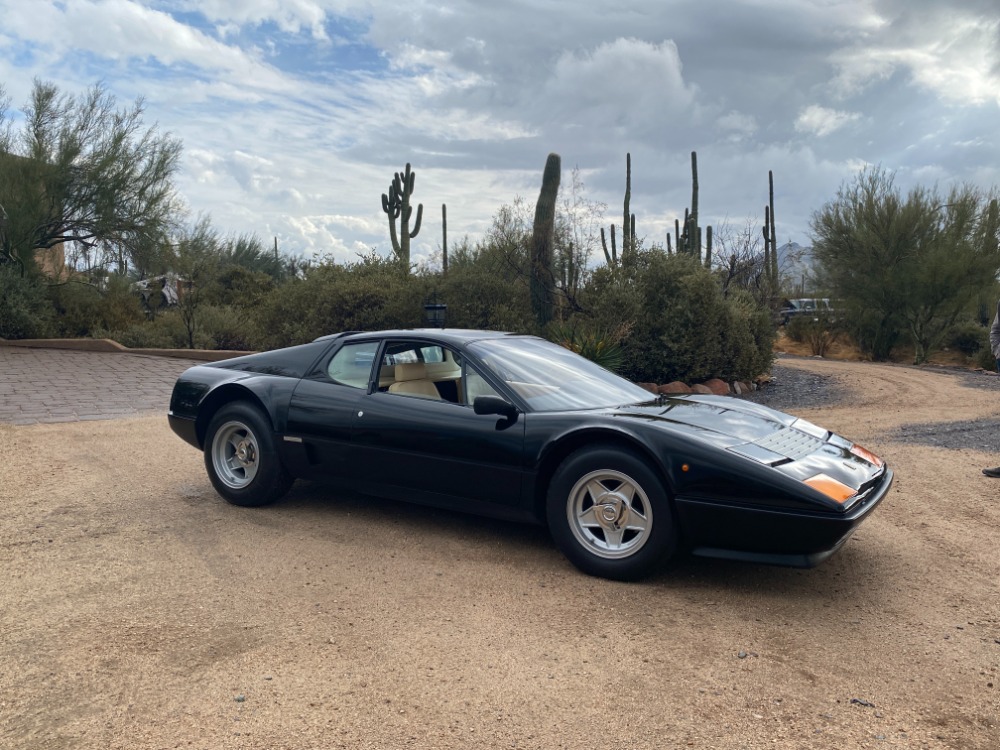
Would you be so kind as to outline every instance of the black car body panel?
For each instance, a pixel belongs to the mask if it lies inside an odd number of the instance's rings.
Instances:
[[[608,444],[630,451],[655,470],[672,502],[672,511],[681,536],[695,554],[803,566],[814,565],[838,549],[887,494],[894,475],[880,460],[841,437],[773,409],[728,397],[705,396],[649,397],[621,405],[540,411],[478,356],[473,343],[512,335],[477,331],[408,330],[334,335],[303,345],[190,368],[177,380],[170,403],[170,427],[192,446],[205,449],[205,429],[217,409],[235,400],[253,403],[268,417],[282,464],[295,477],[323,480],[378,495],[499,517],[544,523],[547,486],[562,461],[582,447]],[[469,404],[400,396],[380,386],[378,364],[390,363],[393,342],[417,342],[420,346],[448,348],[455,363],[476,369],[485,385],[518,408],[516,417],[476,414]],[[332,379],[327,370],[343,346],[354,346],[358,355],[348,355],[350,369],[368,378],[366,387],[350,387]],[[845,498],[830,497],[826,484],[845,488]]]

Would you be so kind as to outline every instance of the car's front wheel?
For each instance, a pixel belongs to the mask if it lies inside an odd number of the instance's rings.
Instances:
[[[281,464],[276,452],[273,434],[268,422],[257,408],[244,402],[234,402],[223,407],[212,417],[207,432],[204,451],[205,464],[212,483],[218,493],[230,503],[241,506],[261,506],[275,501],[284,495],[294,480]]]
[[[625,449],[612,446],[598,446],[577,451],[566,458],[556,471],[549,488],[547,503],[547,514],[550,531],[557,545],[570,561],[586,574],[619,580],[636,580],[649,574],[671,557],[677,546],[677,531],[667,494],[659,477],[637,454]]]

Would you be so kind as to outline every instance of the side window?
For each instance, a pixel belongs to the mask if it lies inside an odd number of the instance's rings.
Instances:
[[[389,340],[379,367],[379,391],[395,394],[456,403],[460,403],[462,399],[461,380],[462,375],[461,364],[454,351],[440,345],[417,341]]]
[[[500,395],[479,372],[474,369],[470,364],[466,362],[464,373],[464,382],[466,393],[466,403],[471,405],[477,396],[498,396]]]
[[[333,356],[327,368],[327,373],[334,382],[356,388],[367,389],[374,361],[379,345],[379,341],[345,345]]]

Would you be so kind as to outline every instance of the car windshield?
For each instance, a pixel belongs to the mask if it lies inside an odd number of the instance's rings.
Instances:
[[[492,372],[529,405],[532,411],[555,411],[599,408],[643,402],[653,398],[649,392],[575,353],[563,347],[541,339],[529,338],[498,338],[475,342],[468,347]]]

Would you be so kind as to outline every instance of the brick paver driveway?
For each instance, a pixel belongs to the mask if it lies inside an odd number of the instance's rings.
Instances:
[[[173,384],[180,372],[197,363],[192,360],[121,353],[92,352],[0,346],[0,422],[19,424],[62,422],[114,418],[157,411],[166,413]]]

